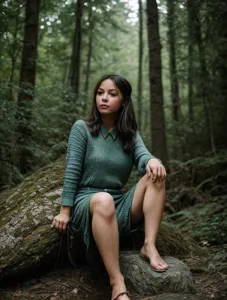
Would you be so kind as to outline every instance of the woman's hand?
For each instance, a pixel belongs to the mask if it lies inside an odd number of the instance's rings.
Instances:
[[[67,206],[61,206],[61,208],[60,213],[56,216],[54,218],[51,227],[55,227],[57,229],[61,232],[64,232],[66,229],[68,223],[70,219],[71,207]]]
[[[164,180],[166,176],[166,172],[165,167],[161,164],[159,160],[155,158],[151,158],[148,162],[146,168],[146,172],[148,176],[148,178],[152,177],[152,179],[155,183],[157,179],[158,180],[162,181]]]

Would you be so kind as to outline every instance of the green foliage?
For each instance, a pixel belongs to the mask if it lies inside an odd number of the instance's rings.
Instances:
[[[33,134],[28,149],[32,154],[32,171],[37,169],[65,152],[69,130],[75,120],[85,116],[89,110],[92,96],[92,91],[97,79],[105,73],[119,73],[129,79],[133,87],[133,100],[136,109],[137,103],[138,49],[138,25],[136,8],[129,8],[127,3],[121,0],[105,1],[97,0],[85,1],[82,29],[82,48],[79,102],[74,104],[74,96],[68,86],[69,69],[72,50],[72,41],[75,24],[75,1],[42,0],[39,21],[39,39],[36,78],[35,98],[31,108],[32,120],[30,127]],[[175,2],[174,26],[176,39],[176,57],[181,105],[180,122],[173,122],[171,114],[172,106],[170,98],[169,61],[169,54],[167,40],[167,8],[166,1],[162,0],[159,4],[160,36],[162,48],[162,67],[165,108],[167,142],[170,159],[189,161],[182,166],[186,171],[190,160],[210,151],[209,141],[209,133],[206,127],[204,112],[204,101],[200,86],[202,77],[196,31],[191,37],[188,33],[188,9],[184,0]],[[1,15],[0,22],[0,80],[1,84],[0,97],[1,104],[0,111],[1,118],[0,129],[1,145],[0,149],[1,157],[0,167],[2,171],[0,181],[0,187],[7,187],[20,181],[23,177],[16,167],[16,139],[14,132],[16,126],[15,115],[21,63],[24,22],[24,1],[2,0],[0,4]],[[226,1],[207,1],[193,0],[192,5],[192,13],[200,19],[203,45],[205,50],[204,56],[209,79],[208,89],[215,143],[218,150],[226,148],[226,85],[225,81],[226,67],[225,51],[226,47]],[[144,7],[144,29],[143,36],[144,44],[142,101],[143,105],[141,133],[148,148],[152,151],[151,141],[148,61],[146,17],[145,1],[143,1]],[[194,120],[189,120],[188,109],[188,46],[190,42],[193,46],[193,54],[192,58],[193,66],[193,96]],[[85,90],[86,70],[90,29],[89,18],[89,5],[92,5],[92,33],[93,39],[91,65],[88,90]],[[206,190],[207,185],[215,181],[213,176],[200,181],[194,178],[198,189]],[[221,193],[221,179],[223,175],[217,172],[215,182],[220,182],[214,187],[213,194]]]
[[[226,217],[227,211],[226,201],[227,189],[227,174],[226,170],[227,164],[227,152],[223,151],[216,156],[199,157],[188,160],[184,162],[176,161],[172,161],[170,165],[171,169],[171,173],[167,178],[168,191],[167,194],[168,208],[172,211],[165,216],[166,220],[172,220],[182,231],[191,235],[202,245],[221,245],[227,243],[227,238],[226,234],[227,228],[227,221]]]
[[[78,103],[77,106],[74,101],[74,96],[70,89],[64,86],[52,86],[43,88],[36,87],[36,93],[31,110],[32,118],[29,127],[31,131],[31,138],[29,146],[24,146],[31,155],[30,165],[32,166],[31,172],[36,170],[52,161],[56,159],[66,152],[68,135],[71,127],[81,114],[82,108],[82,104]],[[7,85],[2,84],[0,91],[1,106],[0,125],[0,148],[1,160],[0,158],[1,177],[0,186],[2,190],[20,182],[24,177],[16,167],[17,163],[16,152],[17,154],[15,130],[18,123],[15,119],[16,103],[9,100],[9,90]],[[17,87],[13,86],[15,90]]]
[[[167,220],[174,219],[174,223],[178,225],[179,229],[183,232],[188,233],[197,241],[202,245],[227,244],[227,238],[226,234],[227,230],[227,222],[226,217],[227,211],[226,204],[227,198],[223,196],[224,197],[215,198],[211,201],[204,205],[204,203],[198,204],[194,206],[188,210],[184,210],[177,214],[166,217]]]
[[[0,165],[1,173],[0,182],[0,186],[4,188],[7,187],[8,183],[12,180],[14,180],[10,177],[12,176],[11,164],[11,151],[13,144],[13,140],[11,140],[11,138],[14,128],[14,119],[11,113],[9,112],[13,111],[14,107],[13,108],[13,103],[8,100],[7,90],[9,90],[3,86],[5,85],[1,85],[0,94],[0,104],[1,108],[0,113]]]
[[[168,199],[174,207],[176,211],[176,216],[178,216],[178,210],[191,206],[198,203],[205,203],[211,200],[212,196],[221,196],[227,194],[227,151],[222,151],[215,156],[210,156],[213,154],[207,153],[207,156],[196,157],[185,161],[175,160],[170,160],[169,165],[169,171],[167,175],[167,179]],[[134,167],[128,183],[129,187],[137,182],[141,176]],[[171,216],[175,217],[175,214]]]

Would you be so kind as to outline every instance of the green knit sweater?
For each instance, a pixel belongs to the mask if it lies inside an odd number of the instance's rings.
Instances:
[[[149,159],[153,157],[146,148],[138,132],[136,134],[135,144],[133,152],[129,153],[124,152],[122,146],[122,142],[118,135],[116,130],[109,131],[102,125],[100,133],[97,137],[91,135],[84,120],[78,120],[73,124],[68,141],[67,162],[62,197],[62,205],[69,206],[73,206],[75,199],[76,193],[81,189],[92,187],[105,191],[118,190],[122,189],[128,180],[134,163],[141,174],[145,174],[146,170],[146,165]]]

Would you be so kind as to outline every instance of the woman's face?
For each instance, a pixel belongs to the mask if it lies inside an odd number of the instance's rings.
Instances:
[[[123,102],[123,98],[119,90],[111,79],[107,79],[103,81],[102,82],[98,89],[96,96],[96,104],[97,108],[101,114],[116,114],[122,106]]]

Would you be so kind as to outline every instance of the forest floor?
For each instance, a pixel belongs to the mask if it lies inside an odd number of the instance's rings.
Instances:
[[[7,300],[12,299],[19,300],[29,300],[33,299],[38,300],[80,300],[84,299],[91,300],[106,300],[110,299],[111,292],[106,275],[101,271],[97,269],[92,269],[85,265],[75,268],[69,266],[39,275],[31,274],[32,278],[21,280],[23,281],[17,282],[9,283],[7,287],[1,287],[0,294],[0,300]],[[227,251],[227,245],[212,248],[214,256],[214,260],[210,262],[210,267],[213,263],[213,270],[203,270],[203,266],[201,264],[201,259],[193,257],[187,259],[186,263],[190,268],[194,278],[198,295],[202,295],[207,296],[208,299],[223,300],[227,300],[227,273],[216,271],[215,266],[219,254]],[[139,296],[138,294],[131,292],[131,299],[136,300],[151,300],[152,296]]]
[[[210,200],[204,207],[204,203],[197,204],[188,208],[181,210],[177,214],[167,215],[165,218],[168,222],[173,223],[179,227],[184,233],[192,235],[198,242],[203,247],[207,248],[209,253],[208,257],[194,256],[185,258],[184,261],[190,269],[193,275],[198,295],[205,295],[208,299],[221,300],[227,300],[227,270],[226,215],[226,207],[227,196]],[[107,275],[101,270],[82,265],[75,268],[64,262],[64,267],[60,268],[40,274],[29,274],[29,279],[21,279],[20,281],[8,282],[0,286],[0,300],[7,300],[12,299],[19,300],[80,300],[84,299],[91,300],[110,300],[111,291],[108,282]],[[132,300],[151,300],[152,296],[140,296],[129,289]]]

